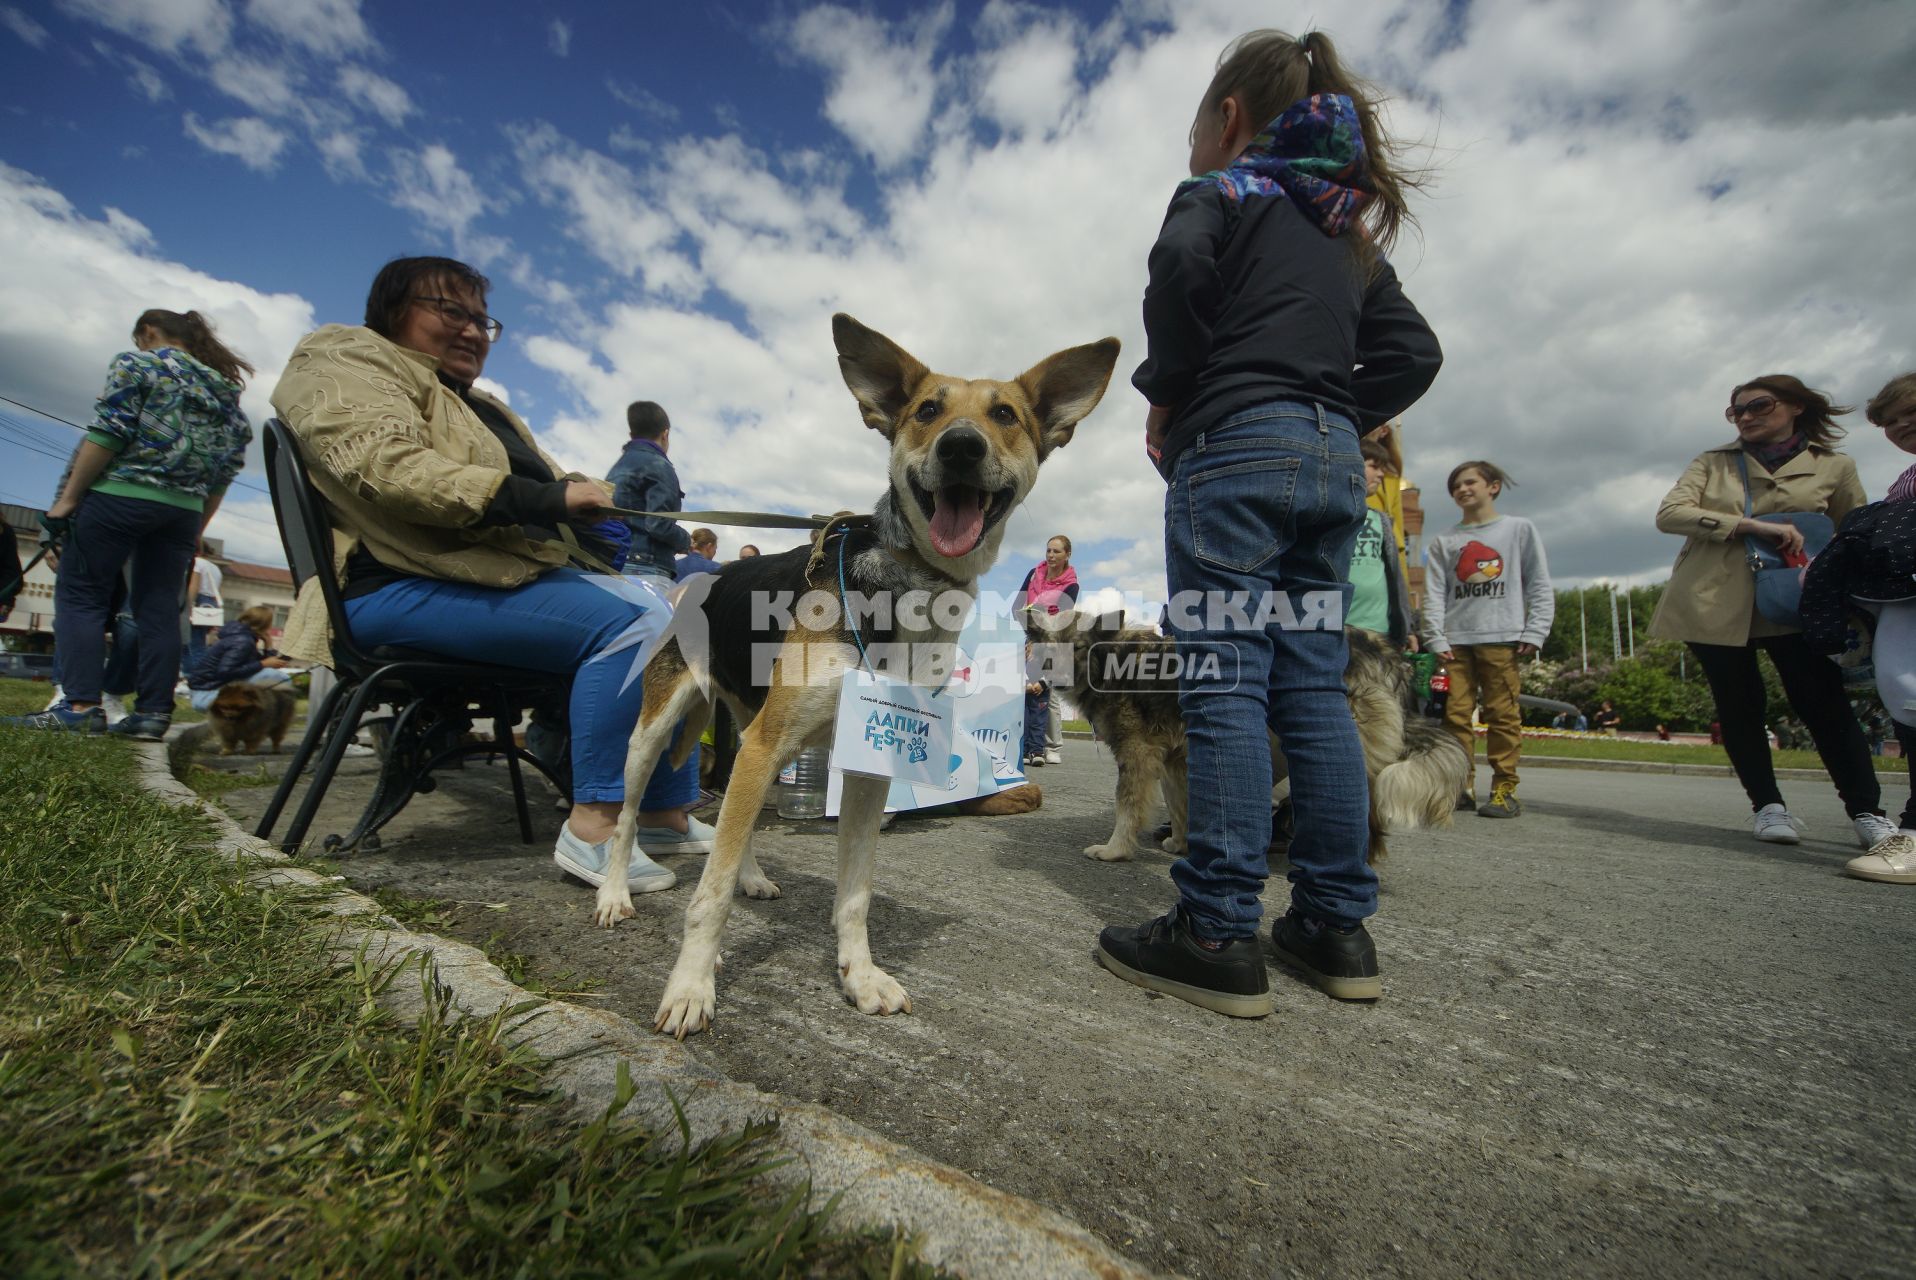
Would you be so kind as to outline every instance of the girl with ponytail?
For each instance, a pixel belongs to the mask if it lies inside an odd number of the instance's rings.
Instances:
[[[63,548],[55,588],[55,637],[66,700],[41,714],[12,720],[32,727],[97,732],[107,728],[100,706],[105,634],[114,585],[131,562],[131,608],[140,642],[136,710],[114,725],[112,732],[157,741],[169,726],[180,663],[180,599],[203,531],[242,464],[252,431],[239,402],[244,379],[254,368],[222,343],[199,312],[145,311],[133,326],[134,349],[114,358],[88,435],[76,452],[60,494],[44,519]]]
[[[1364,521],[1366,486],[1359,440],[1411,406],[1432,383],[1442,358],[1434,335],[1404,293],[1385,254],[1412,217],[1406,198],[1422,179],[1405,168],[1379,117],[1376,92],[1346,69],[1329,36],[1261,30],[1225,49],[1190,126],[1190,178],[1177,186],[1151,257],[1143,312],[1149,353],[1132,380],[1147,399],[1146,451],[1166,482],[1166,559],[1172,633],[1192,656],[1179,692],[1188,740],[1188,854],[1171,869],[1180,897],[1174,911],[1141,927],[1103,930],[1098,959],[1123,979],[1235,1017],[1263,1017],[1273,1006],[1257,933],[1264,884],[1272,767],[1266,727],[1282,738],[1297,825],[1290,849],[1291,910],[1273,929],[1277,954],[1337,999],[1375,999],[1381,992],[1376,955],[1362,921],[1376,910],[1377,882],[1366,861],[1369,832],[1365,763],[1343,685],[1348,652],[1341,623],[1354,541]],[[1211,607],[1251,597],[1251,610]]]

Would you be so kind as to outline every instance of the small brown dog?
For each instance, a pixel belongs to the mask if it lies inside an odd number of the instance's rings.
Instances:
[[[208,722],[221,742],[223,755],[238,754],[243,743],[246,753],[257,753],[262,741],[270,739],[273,753],[278,753],[283,738],[291,725],[296,705],[294,694],[286,687],[263,687],[234,681],[222,687],[208,711]]]

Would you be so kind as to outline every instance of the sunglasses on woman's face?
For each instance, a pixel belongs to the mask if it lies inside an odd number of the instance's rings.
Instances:
[[[1742,416],[1763,417],[1780,402],[1776,397],[1766,395],[1753,398],[1740,404],[1734,404],[1725,409],[1725,419],[1733,423]]]

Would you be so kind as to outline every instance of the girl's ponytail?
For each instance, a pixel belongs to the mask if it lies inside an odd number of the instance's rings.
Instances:
[[[1319,93],[1348,96],[1355,108],[1368,159],[1373,196],[1360,217],[1364,233],[1358,242],[1359,253],[1368,262],[1391,249],[1401,228],[1417,222],[1408,205],[1408,193],[1426,185],[1426,173],[1403,166],[1400,147],[1387,136],[1378,119],[1378,109],[1384,100],[1378,89],[1346,70],[1329,35],[1314,29],[1297,38],[1278,30],[1250,31],[1226,48],[1202,103],[1206,110],[1216,110],[1227,96],[1237,96],[1254,127],[1262,127],[1295,103]]]
[[[160,309],[152,309],[143,313],[134,324],[135,335],[141,328],[154,327],[192,356],[233,382],[243,385],[247,376],[255,372],[254,367],[219,341],[208,321],[198,311],[189,311],[183,314]]]

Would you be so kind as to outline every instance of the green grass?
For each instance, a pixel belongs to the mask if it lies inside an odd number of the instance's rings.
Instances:
[[[1535,756],[1552,756],[1581,759],[1729,765],[1727,753],[1719,746],[1633,741],[1620,739],[1532,736],[1526,733],[1522,752]],[[1817,769],[1824,768],[1820,759],[1813,750],[1772,750],[1775,767]],[[1901,757],[1876,757],[1874,762],[1878,771],[1886,773],[1908,772],[1909,763]],[[1065,731],[1090,732],[1088,723],[1080,720],[1064,721]]]
[[[1602,739],[1525,736],[1522,749],[1526,755],[1587,759],[1668,763],[1729,765],[1728,755],[1721,746]],[[1780,768],[1823,769],[1822,762],[1814,750],[1772,750],[1774,765]],[[1908,772],[1908,761],[1898,757],[1877,757],[1873,762],[1879,772]]]
[[[646,1274],[695,1276],[930,1275],[904,1237],[833,1235],[828,1216],[806,1209],[803,1189],[772,1195],[761,1175],[780,1162],[764,1124],[688,1149],[683,1129],[652,1134],[620,1119],[630,1083],[594,1125],[568,1129],[558,1119],[531,1057],[505,1034],[530,1006],[484,1020],[458,1018],[438,991],[422,985],[423,1015],[401,1021],[377,997],[394,982],[421,983],[420,972],[333,958],[338,928],[304,890],[253,891],[214,847],[205,817],[163,805],[136,786],[129,744],[100,738],[0,730],[0,1148],[0,1274],[10,1276],[505,1276]]]

